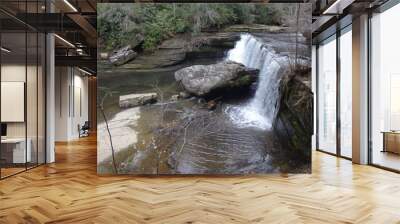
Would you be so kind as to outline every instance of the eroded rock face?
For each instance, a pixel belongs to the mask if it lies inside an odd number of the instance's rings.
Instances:
[[[155,51],[150,54],[141,54],[134,60],[124,65],[123,68],[136,69],[147,69],[160,68],[175,65],[180,63],[187,59],[196,55],[196,57],[207,57],[205,58],[215,57],[219,58],[224,56],[225,49],[226,50],[234,47],[236,41],[240,39],[240,33],[215,33],[211,34],[202,34],[195,37],[189,37],[182,35],[178,35],[161,43]]]
[[[223,48],[233,48],[235,45],[236,41],[240,40],[240,33],[230,32],[219,32],[217,33],[205,33],[201,35],[195,36],[197,37],[192,38],[192,45],[196,46],[200,45],[212,47]]]
[[[215,90],[239,88],[244,87],[251,85],[255,81],[256,81],[259,70],[255,69],[248,68],[241,64],[235,62],[227,61],[216,64],[208,65],[196,65],[184,68],[179,70],[175,72],[175,77],[176,81],[180,82],[186,91],[192,94],[199,96],[204,96],[210,93]]]
[[[112,55],[109,58],[109,60],[112,64],[117,66],[122,65],[136,58],[137,54],[134,50],[133,52],[131,45],[128,45],[118,50],[114,51]]]
[[[230,32],[253,32],[251,33],[261,32],[265,33],[266,32],[271,33],[275,33],[284,32],[288,30],[288,28],[283,26],[277,26],[260,24],[256,24],[248,25],[241,24],[239,25],[233,25],[226,28],[225,31]]]
[[[120,96],[119,101],[119,106],[122,108],[127,108],[139,106],[148,104],[153,103],[157,101],[157,93],[144,93],[142,94],[134,94],[124,95]]]
[[[281,97],[279,102],[279,106],[273,126],[275,131],[281,140],[282,144],[290,151],[290,156],[299,158],[303,158],[304,161],[311,161],[311,139],[313,132],[313,122],[312,118],[313,112],[313,95],[309,86],[297,76],[290,76],[290,75],[283,78],[280,83],[280,93]]]

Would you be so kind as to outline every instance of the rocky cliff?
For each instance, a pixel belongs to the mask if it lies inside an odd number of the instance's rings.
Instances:
[[[311,161],[311,140],[313,129],[313,94],[310,88],[308,79],[303,80],[300,75],[294,75],[289,73],[281,79],[279,93],[280,91],[280,97],[277,104],[277,110],[275,119],[273,125],[274,130],[283,145],[283,147],[289,150],[289,155],[297,158],[301,158],[308,162]],[[310,77],[310,73],[303,75],[303,77]]]

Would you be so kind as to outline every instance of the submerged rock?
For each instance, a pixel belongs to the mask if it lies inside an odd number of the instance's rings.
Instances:
[[[255,81],[256,81],[259,70],[255,69],[248,68],[243,65],[242,64],[230,61],[227,61],[216,64],[208,65],[196,65],[188,67],[178,70],[175,74],[175,79],[183,85],[184,89],[188,92],[198,96],[204,96],[216,90],[227,90],[236,88],[247,87],[251,85]]]
[[[120,96],[119,101],[119,106],[122,108],[126,108],[144,105],[156,102],[157,100],[157,93],[145,93],[141,94],[134,94],[124,95]]]
[[[118,50],[114,51],[112,55],[109,58],[109,60],[112,64],[117,66],[122,65],[136,58],[137,54],[134,50],[133,52],[131,45],[128,45]]]

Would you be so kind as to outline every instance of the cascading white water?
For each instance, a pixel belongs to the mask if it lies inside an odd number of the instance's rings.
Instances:
[[[229,51],[225,60],[235,61],[235,62],[241,63],[247,67],[259,69],[259,79],[257,89],[254,98],[244,106],[233,106],[227,108],[227,112],[232,120],[240,126],[251,126],[266,129],[270,128],[271,126],[275,110],[275,106],[278,95],[278,86],[280,78],[279,73],[283,57],[276,54],[274,50],[269,48],[250,34],[242,34],[240,40],[236,43],[234,48]]]

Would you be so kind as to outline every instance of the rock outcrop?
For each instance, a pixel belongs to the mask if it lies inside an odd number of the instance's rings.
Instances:
[[[131,45],[128,45],[118,50],[114,51],[112,55],[109,57],[109,61],[114,65],[117,66],[122,65],[132,60],[137,57],[138,54],[132,49]]]
[[[255,69],[248,68],[241,64],[235,62],[227,61],[216,64],[208,65],[196,65],[184,68],[179,70],[175,72],[175,80],[181,83],[184,89],[188,92],[197,96],[204,96],[214,91],[219,90],[224,90],[237,88],[246,87],[250,86],[256,80],[259,71]]]
[[[181,63],[186,59],[193,56],[200,57],[202,56],[207,58],[214,57],[223,57],[226,50],[234,47],[236,41],[240,39],[240,33],[224,33],[205,33],[192,37],[181,35],[176,36],[170,39],[163,41],[158,48],[154,52],[140,55],[132,61],[122,66],[123,68],[136,69],[147,69],[160,68],[175,65]]]
[[[148,104],[153,103],[157,101],[157,93],[145,93],[141,94],[137,94],[121,95],[119,99],[119,106],[122,108],[127,108],[139,106]]]
[[[271,33],[275,33],[284,32],[288,30],[288,27],[281,26],[277,26],[260,24],[254,24],[250,25],[233,25],[226,28],[225,31],[230,32],[246,32],[255,33],[260,32],[264,33],[266,32]]]
[[[240,40],[240,33],[232,32],[219,32],[217,33],[206,33],[193,38],[192,42],[196,43],[195,46],[198,45],[199,40],[202,41],[202,45],[205,45],[210,47],[225,48],[233,48],[235,45],[236,41]]]
[[[159,46],[157,50],[151,53],[142,54],[138,56],[135,60],[122,66],[123,68],[136,69],[147,69],[160,68],[177,64],[185,60],[186,56],[186,47],[187,41],[182,37],[179,36],[165,41]]]
[[[112,52],[108,59],[112,64],[116,66],[120,66],[129,62],[136,58],[138,54],[135,49],[139,48],[139,46],[143,43],[144,39],[143,35],[139,34],[137,34],[128,42],[126,46],[116,50]]]
[[[311,161],[311,139],[313,132],[313,121],[312,117],[313,113],[313,95],[309,86],[297,76],[287,75],[280,82],[280,98],[278,102],[278,106],[276,116],[273,125],[273,127],[284,147],[289,150],[289,155],[297,158],[301,158],[305,161]]]

